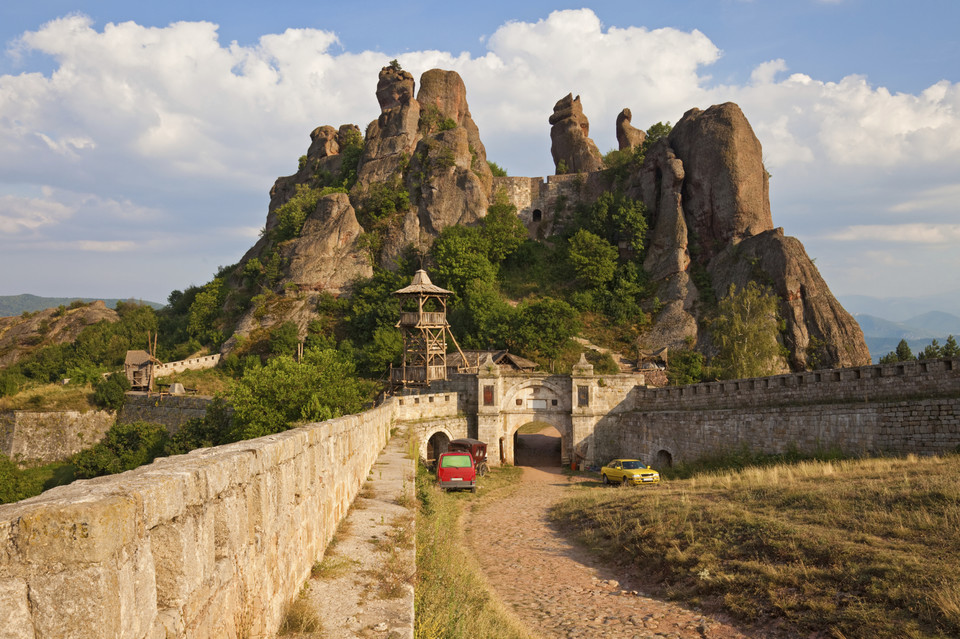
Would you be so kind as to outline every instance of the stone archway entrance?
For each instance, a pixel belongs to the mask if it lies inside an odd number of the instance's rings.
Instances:
[[[560,431],[549,423],[541,421],[534,421],[523,425],[514,432],[513,439],[515,463],[518,466],[547,467],[561,467],[562,436]]]
[[[434,463],[441,453],[447,452],[450,440],[446,433],[439,431],[430,436],[427,442],[426,451],[426,460],[428,464]]]

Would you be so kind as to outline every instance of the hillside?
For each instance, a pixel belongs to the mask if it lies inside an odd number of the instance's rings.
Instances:
[[[114,308],[119,301],[128,302],[135,301],[140,304],[145,304],[156,309],[162,308],[163,304],[148,301],[128,299],[124,300],[118,299],[85,298],[77,297],[44,297],[28,294],[0,296],[0,317],[9,317],[21,314],[25,312],[33,312],[48,309],[54,309],[62,305],[69,306],[74,302],[88,303],[97,301],[101,301],[109,308]]]
[[[0,317],[0,369],[7,367],[45,346],[69,343],[74,341],[84,328],[101,321],[115,322],[119,319],[116,311],[107,308],[103,301],[95,301],[88,304],[75,301],[68,307],[50,308],[32,312],[25,311],[15,317]]]
[[[628,108],[616,120],[620,148],[602,156],[591,139],[579,96],[559,99],[551,116],[551,149],[557,173],[545,178],[495,175],[468,107],[465,85],[455,72],[435,69],[422,74],[418,92],[413,77],[394,63],[381,71],[375,92],[382,114],[364,130],[353,124],[317,127],[295,174],[276,180],[262,236],[237,265],[226,267],[198,293],[190,314],[194,334],[228,354],[268,353],[281,330],[289,338],[364,350],[367,372],[374,375],[397,357],[400,345],[393,329],[400,308],[390,293],[405,285],[421,264],[438,284],[454,292],[449,311],[457,340],[471,348],[506,348],[550,366],[574,356],[568,338],[578,332],[597,344],[630,354],[664,348],[716,358],[726,346],[714,338],[727,295],[751,289],[773,304],[758,335],[780,344],[764,356],[763,372],[869,363],[869,355],[860,327],[835,299],[799,241],[773,226],[761,145],[738,106],[730,103],[688,111],[673,127],[659,123],[645,131],[632,127]]]

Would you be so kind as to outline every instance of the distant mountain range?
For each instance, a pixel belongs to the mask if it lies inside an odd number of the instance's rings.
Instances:
[[[873,361],[877,361],[880,357],[894,350],[901,339],[905,339],[916,355],[935,339],[942,345],[950,334],[960,340],[960,316],[941,311],[929,311],[897,322],[864,313],[853,314],[863,331]]]
[[[918,297],[903,297],[881,298],[858,295],[838,296],[838,299],[846,310],[856,316],[863,314],[886,318],[894,322],[911,323],[910,320],[933,311],[937,311],[954,316],[960,316],[960,288],[933,295]]]
[[[118,301],[128,302],[132,301],[150,306],[156,309],[162,308],[164,304],[143,300],[126,299],[122,300],[118,299],[89,298],[77,297],[65,297],[61,298],[36,296],[29,294],[0,296],[0,317],[8,317],[20,315],[24,312],[32,312],[57,307],[61,305],[69,306],[71,302],[78,300],[85,302],[90,302],[102,299],[108,308],[114,308]]]

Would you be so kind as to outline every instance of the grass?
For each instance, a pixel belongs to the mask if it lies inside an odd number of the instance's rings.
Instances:
[[[201,370],[189,370],[156,379],[157,383],[181,383],[185,388],[196,389],[198,395],[205,396],[212,396],[218,393],[229,393],[231,377],[220,368],[212,368]]]
[[[70,410],[85,412],[98,409],[93,401],[93,390],[90,384],[44,384],[25,388],[15,395],[0,398],[0,410],[51,411],[66,411]]]
[[[501,639],[531,639],[531,637],[499,601],[493,597],[476,561],[466,548],[462,527],[464,509],[478,506],[516,487],[520,474],[520,468],[509,467],[494,469],[480,480],[480,491],[475,494],[465,492],[445,493],[440,490],[430,472],[421,465],[418,469],[416,482],[419,507],[416,529],[417,576],[415,586],[415,620],[414,635],[416,639]]]
[[[322,624],[314,608],[307,597],[308,587],[306,584],[298,596],[288,605],[281,625],[278,632],[279,636],[292,635],[300,635],[310,633],[320,633],[322,629]]]
[[[694,605],[723,610],[746,624],[778,622],[783,633],[800,636],[818,632],[830,637],[929,637],[960,636],[960,455],[945,457],[818,461],[745,468],[735,472],[715,472],[667,482],[650,490],[589,490],[555,507],[552,516],[576,532],[580,540],[607,560],[622,562],[650,579],[664,596]]]

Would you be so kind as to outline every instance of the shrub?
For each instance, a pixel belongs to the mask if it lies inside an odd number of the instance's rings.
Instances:
[[[94,401],[97,406],[108,409],[118,411],[123,407],[125,399],[125,393],[130,390],[131,386],[124,373],[116,372],[105,378],[101,377],[94,382]]]
[[[168,436],[165,426],[138,421],[130,424],[117,423],[108,430],[103,439],[98,444],[75,455],[73,459],[77,478],[89,478],[122,472],[133,469],[150,462],[157,457],[162,455]]]
[[[488,160],[487,162],[493,176],[498,177],[507,177],[508,175],[507,171],[496,163]]]
[[[38,476],[26,473],[17,467],[16,463],[4,454],[0,453],[0,504],[10,503],[21,500],[40,493],[42,489],[42,485]]]

